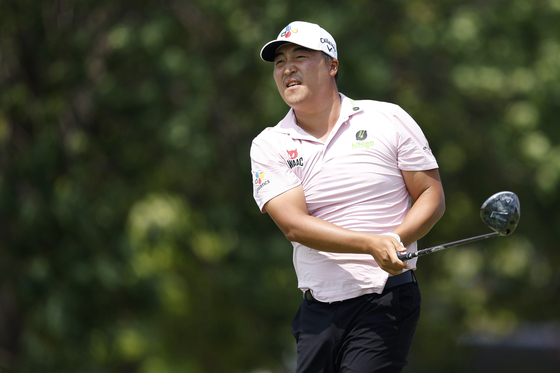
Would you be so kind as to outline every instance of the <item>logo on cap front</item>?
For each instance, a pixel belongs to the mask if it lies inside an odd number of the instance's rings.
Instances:
[[[281,34],[280,37],[283,37],[288,38],[293,34],[294,34],[298,32],[298,29],[290,25],[289,24]]]

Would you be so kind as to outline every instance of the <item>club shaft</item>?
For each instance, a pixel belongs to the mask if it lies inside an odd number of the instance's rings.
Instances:
[[[497,232],[493,232],[486,234],[482,235],[464,239],[456,241],[433,247],[420,250],[415,252],[403,253],[397,253],[398,258],[402,261],[404,260],[408,260],[442,250],[464,244],[469,243],[496,236],[500,234]]]

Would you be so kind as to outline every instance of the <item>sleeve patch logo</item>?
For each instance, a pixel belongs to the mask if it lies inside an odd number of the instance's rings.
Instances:
[[[256,172],[255,174],[255,178],[254,183],[258,185],[262,184],[264,176],[264,174],[262,173]]]
[[[258,193],[262,188],[270,183],[270,180],[264,180],[264,173],[260,172],[255,172],[254,175],[255,176],[254,183],[256,187],[256,192]]]

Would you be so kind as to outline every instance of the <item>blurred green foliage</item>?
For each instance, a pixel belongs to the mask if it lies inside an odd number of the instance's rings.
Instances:
[[[291,247],[267,215],[261,215],[252,197],[249,155],[250,141],[265,127],[275,125],[287,111],[271,79],[271,66],[258,58],[260,47],[293,19],[319,23],[336,37],[340,55],[340,91],[356,99],[373,99],[398,103],[421,124],[439,161],[447,199],[447,214],[420,244],[425,247],[474,235],[485,229],[477,217],[480,204],[498,190],[512,190],[520,196],[523,212],[520,226],[512,237],[485,241],[420,259],[418,272],[424,296],[423,314],[411,356],[414,371],[445,372],[461,363],[455,342],[462,334],[480,331],[503,335],[525,321],[556,321],[560,315],[558,229],[560,225],[560,128],[555,117],[560,110],[560,0],[521,1],[397,0],[302,1],[192,0],[130,1],[44,1],[0,1],[0,372],[117,372],[166,373],[287,371],[294,347],[289,328],[300,300],[291,261]]]

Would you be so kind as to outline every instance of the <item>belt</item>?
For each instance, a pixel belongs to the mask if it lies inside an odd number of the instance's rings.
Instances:
[[[412,282],[417,283],[417,280],[413,270],[408,270],[399,275],[394,276],[390,276],[387,281],[384,290],[385,290]],[[312,294],[310,290],[306,290],[304,293],[304,299],[309,301],[313,301],[320,302],[315,299]],[[328,302],[331,303],[337,303],[342,301],[338,301],[336,302]]]
[[[384,289],[386,290],[391,288],[409,283],[413,282],[417,284],[417,280],[413,270],[408,270],[399,275],[395,276],[390,276],[388,279]]]

